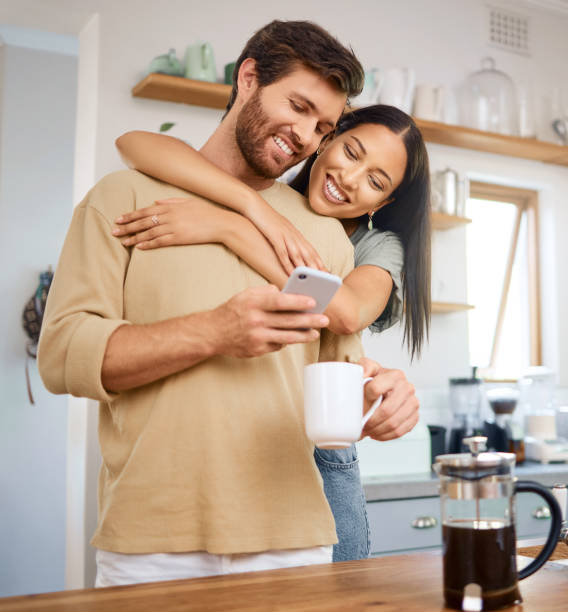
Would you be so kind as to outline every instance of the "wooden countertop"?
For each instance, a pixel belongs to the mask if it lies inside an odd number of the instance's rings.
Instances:
[[[549,558],[549,561],[564,561],[568,560],[568,545],[563,542],[559,542],[553,552]],[[542,549],[543,548],[542,544],[537,546],[532,546],[524,548],[518,549],[516,554],[534,558],[536,558]]]
[[[359,611],[375,609],[385,612],[403,611],[440,612],[447,609],[443,606],[441,557],[439,552],[425,552],[416,554],[377,558],[350,562],[178,581],[145,584],[132,586],[82,590],[0,599],[0,612],[40,611],[45,612],[64,612],[79,610],[83,612],[184,612],[194,610],[213,612],[244,610],[258,612],[277,611]],[[520,583],[524,604],[506,609],[527,612],[565,612],[568,608],[568,569],[548,563],[544,568]]]

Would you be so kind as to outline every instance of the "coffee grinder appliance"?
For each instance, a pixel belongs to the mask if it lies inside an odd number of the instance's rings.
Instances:
[[[462,439],[482,434],[480,418],[481,394],[481,380],[476,377],[476,368],[473,368],[472,378],[450,378],[449,383],[449,390],[450,410],[452,414],[452,422],[449,431],[447,449],[450,454],[468,452],[467,447],[462,444]]]
[[[487,445],[489,450],[499,452],[510,452],[515,454],[517,465],[525,460],[525,454],[523,430],[518,420],[514,418],[514,414],[520,394],[516,388],[499,387],[490,389],[486,393],[487,400],[493,412],[493,418],[484,422],[484,434],[488,439]]]

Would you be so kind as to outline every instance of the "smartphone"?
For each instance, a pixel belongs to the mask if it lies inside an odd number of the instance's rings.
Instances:
[[[329,303],[342,283],[341,278],[332,274],[304,266],[301,266],[294,269],[282,291],[285,293],[307,295],[316,299],[316,306],[306,312],[315,313],[323,313]]]

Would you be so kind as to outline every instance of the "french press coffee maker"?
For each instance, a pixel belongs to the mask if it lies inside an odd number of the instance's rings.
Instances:
[[[440,491],[443,543],[444,598],[448,607],[459,610],[493,610],[522,602],[518,581],[532,574],[542,566],[553,552],[558,540],[562,522],[562,513],[554,495],[544,486],[532,481],[518,481],[512,476],[516,458],[513,453],[485,452],[487,438],[482,435],[464,439],[471,452],[437,456],[434,468],[440,479]],[[541,552],[529,565],[518,573],[516,566],[515,507],[513,498],[517,492],[533,492],[543,497],[550,507],[552,520],[547,540]]]

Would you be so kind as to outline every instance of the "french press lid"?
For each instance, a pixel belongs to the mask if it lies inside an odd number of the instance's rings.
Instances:
[[[514,453],[486,452],[487,436],[474,436],[468,438],[464,438],[462,442],[469,446],[470,453],[449,454],[436,456],[434,469],[438,475],[459,478],[467,480],[477,480],[490,476],[511,476],[516,457]]]
[[[441,494],[453,500],[496,499],[510,496],[513,477],[512,471],[515,463],[515,453],[508,453],[486,452],[487,437],[483,436],[473,436],[462,441],[470,447],[470,453],[443,455],[436,457],[434,468],[437,474],[441,477],[440,486]]]

